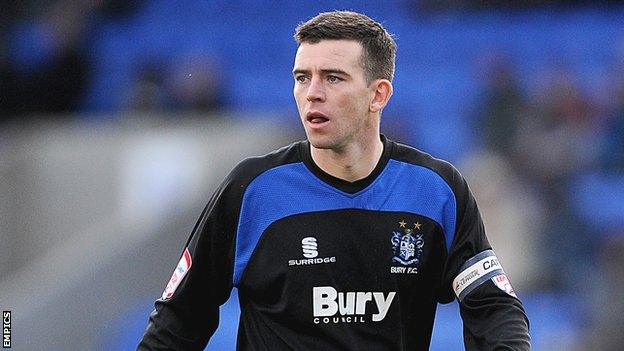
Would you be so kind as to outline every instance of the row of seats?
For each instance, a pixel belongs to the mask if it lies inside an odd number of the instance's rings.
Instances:
[[[488,59],[500,52],[506,54],[517,67],[522,83],[530,90],[550,69],[568,66],[588,89],[599,89],[618,59],[618,44],[621,40],[620,23],[624,22],[624,11],[589,10],[554,13],[547,10],[531,11],[507,14],[491,12],[421,16],[406,1],[396,1],[384,6],[357,5],[349,1],[342,1],[330,6],[324,3],[308,6],[295,2],[280,1],[263,4],[252,2],[199,2],[187,0],[178,2],[156,1],[148,2],[142,12],[122,23],[102,21],[89,49],[95,71],[91,88],[85,97],[83,108],[90,111],[117,111],[127,104],[130,92],[143,67],[170,67],[192,55],[206,55],[214,58],[224,79],[219,88],[225,91],[232,109],[238,111],[293,111],[291,69],[296,45],[292,39],[293,29],[299,20],[309,17],[325,9],[346,8],[377,15],[396,36],[399,47],[394,97],[387,114],[402,115],[406,123],[422,128],[424,121],[432,126],[432,131],[426,131],[428,143],[422,146],[451,159],[457,156],[452,150],[469,148],[472,141],[468,131],[474,112],[468,107],[475,104],[487,67]],[[448,133],[456,134],[455,143],[449,143]],[[434,133],[439,127],[456,130]]]

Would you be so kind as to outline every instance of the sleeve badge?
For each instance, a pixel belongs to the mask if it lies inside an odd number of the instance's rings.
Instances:
[[[162,295],[162,299],[168,299],[172,297],[180,283],[186,275],[192,264],[191,256],[188,248],[185,248],[184,252],[167,285]]]

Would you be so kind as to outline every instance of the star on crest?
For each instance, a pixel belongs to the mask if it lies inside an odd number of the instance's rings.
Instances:
[[[414,229],[416,230],[420,230],[422,226],[423,225],[419,222],[415,222],[417,223],[414,223]]]
[[[408,224],[404,221],[402,220],[399,222],[400,228],[406,228],[406,224]]]

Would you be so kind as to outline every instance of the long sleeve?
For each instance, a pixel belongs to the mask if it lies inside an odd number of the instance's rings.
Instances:
[[[467,350],[530,350],[529,322],[521,302],[516,298],[503,291],[490,280],[483,284],[466,296],[460,304],[460,311],[464,326],[464,341]]]
[[[500,262],[487,239],[484,226],[475,200],[464,179],[456,172],[452,183],[457,203],[457,226],[453,241],[446,260],[440,302],[450,302],[454,297],[459,301],[464,330],[464,341],[466,350],[482,351],[493,350],[530,350],[529,322],[521,301],[517,298]]]
[[[246,158],[234,168],[215,192],[201,215],[184,248],[174,272],[161,297],[156,302],[145,333],[138,347],[140,351],[155,350],[203,350],[218,327],[219,315],[219,307],[228,300],[233,286],[240,287],[237,275],[242,273],[249,256],[241,259],[241,255],[250,254],[245,245],[250,242],[248,229],[242,229],[256,218],[241,216],[243,204],[259,196],[275,197],[281,195],[272,193],[254,193],[250,188],[253,181],[268,170],[298,161],[300,143],[294,143],[264,156]],[[268,212],[272,208],[259,208],[260,213]],[[241,308],[241,315],[245,314],[244,304]]]
[[[183,252],[170,280],[161,297],[155,303],[155,308],[149,318],[149,322],[144,335],[138,346],[138,350],[203,350],[218,326],[219,316],[219,306],[227,300],[232,288],[233,255],[237,207],[236,194],[232,195],[229,186],[230,181],[226,180],[222,186],[217,190],[202,213],[185,246]]]

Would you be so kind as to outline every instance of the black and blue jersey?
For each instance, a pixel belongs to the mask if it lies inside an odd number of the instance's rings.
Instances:
[[[464,179],[450,164],[381,136],[385,149],[376,167],[368,177],[354,182],[347,182],[325,173],[313,162],[308,141],[298,142],[267,155],[245,160],[234,169],[213,195],[192,232],[170,282],[150,317],[148,328],[139,346],[139,350],[201,350],[217,327],[219,306],[227,300],[233,287],[238,288],[241,311],[237,346],[238,350],[428,350],[437,303],[446,303],[459,298],[466,346],[470,350],[529,350],[528,320],[488,242],[476,203]]]

